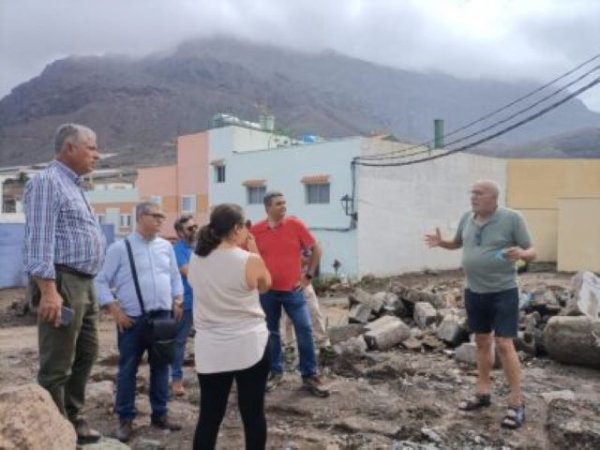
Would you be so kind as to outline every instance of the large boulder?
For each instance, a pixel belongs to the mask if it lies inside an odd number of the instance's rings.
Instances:
[[[75,449],[77,439],[75,431],[70,422],[62,416],[48,392],[37,384],[30,384],[18,387],[13,387],[0,393],[0,444],[1,449],[35,450],[40,449],[55,450],[64,450]]]
[[[551,358],[563,363],[579,365],[595,368],[600,368],[600,320],[593,320],[585,316],[572,317],[570,316],[557,316],[551,318],[548,322],[544,330],[544,343],[547,353]]]

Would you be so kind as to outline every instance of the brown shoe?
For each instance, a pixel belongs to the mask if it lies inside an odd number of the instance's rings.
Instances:
[[[167,415],[157,418],[151,418],[151,425],[157,428],[165,430],[174,431],[178,431],[182,428],[180,424],[173,422],[169,419]]]
[[[132,433],[132,420],[120,420],[119,425],[116,432],[116,436],[118,440],[125,443],[129,441],[131,437]]]
[[[303,378],[303,389],[307,390],[311,395],[321,398],[329,397],[330,393],[329,390],[324,387],[322,381],[317,375],[305,378]]]
[[[174,396],[179,397],[181,397],[185,395],[185,391],[182,380],[174,380],[171,385],[172,392]]]
[[[77,437],[77,443],[80,445],[90,444],[98,442],[102,437],[101,433],[96,430],[91,428],[85,419],[81,418],[77,419],[73,422]]]

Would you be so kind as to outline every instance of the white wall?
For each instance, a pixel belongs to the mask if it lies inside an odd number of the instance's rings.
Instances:
[[[280,190],[286,197],[289,215],[297,216],[311,229],[324,250],[321,268],[323,273],[333,273],[332,263],[336,258],[342,262],[342,271],[349,276],[357,274],[356,230],[349,229],[350,219],[341,208],[340,197],[351,192],[351,178],[350,163],[354,157],[360,155],[362,138],[355,138],[287,147],[256,150],[258,144],[264,143],[264,132],[236,127],[209,130],[209,161],[224,159],[226,168],[226,183],[214,183],[213,166],[209,166],[209,201],[211,206],[228,201],[243,206],[247,217],[254,223],[265,218],[265,211],[262,204],[248,205],[246,187],[241,184],[247,180],[266,180],[266,190]],[[330,204],[306,205],[304,184],[300,181],[304,176],[328,175],[330,179]],[[255,151],[249,151],[254,146]]]
[[[500,201],[503,205],[506,182],[506,160],[466,154],[458,154],[428,162],[400,167],[373,168],[369,167],[359,167],[358,182],[358,255],[360,275],[371,274],[382,276],[421,270],[425,268],[440,269],[458,268],[460,264],[460,250],[454,251],[427,248],[423,241],[423,235],[439,226],[443,236],[447,238],[454,235],[462,213],[470,209],[468,192],[475,181],[482,179],[493,179],[500,185],[502,192]]]

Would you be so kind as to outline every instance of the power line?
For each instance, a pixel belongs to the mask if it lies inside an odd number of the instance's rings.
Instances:
[[[361,162],[358,158],[351,163],[357,165],[368,167],[396,167],[415,164],[433,160],[449,156],[455,153],[462,152],[500,136],[531,121],[547,113],[589,89],[600,83],[600,77],[599,77],[560,100],[525,118],[491,135],[485,137],[475,142],[441,153],[439,153],[415,160],[392,163]],[[410,155],[413,156],[423,153],[430,153],[429,149]]]
[[[564,89],[573,85],[579,82],[590,75],[592,73],[600,69],[600,65],[593,67],[590,71],[583,74],[563,87],[556,90],[530,105],[518,111],[503,119],[493,123],[483,128],[468,135],[459,138],[446,144],[448,146],[461,142],[481,134],[507,122],[536,107],[555,96],[564,93]],[[395,156],[391,155],[379,155],[380,157],[376,160],[399,159],[410,157],[421,152],[416,152],[409,154],[404,153]]]
[[[444,134],[443,138],[447,138],[474,125],[483,121],[499,113],[532,96],[574,73],[583,67],[600,58],[600,54],[596,54],[596,55],[581,63],[573,68],[536,89],[491,112],[456,129]],[[376,155],[368,155],[360,158],[367,160],[374,159],[382,159],[389,155],[405,153],[413,149],[425,146],[430,144],[432,139],[416,144],[406,148],[378,154]],[[600,66],[597,66],[588,73],[588,74],[596,70]],[[562,89],[569,86],[569,85],[562,87]],[[460,141],[458,140],[452,142],[455,143]]]

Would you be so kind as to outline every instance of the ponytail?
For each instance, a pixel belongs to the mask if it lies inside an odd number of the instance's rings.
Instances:
[[[195,252],[198,255],[202,257],[206,257],[221,243],[221,239],[216,235],[210,224],[204,226],[200,229],[198,241]]]

